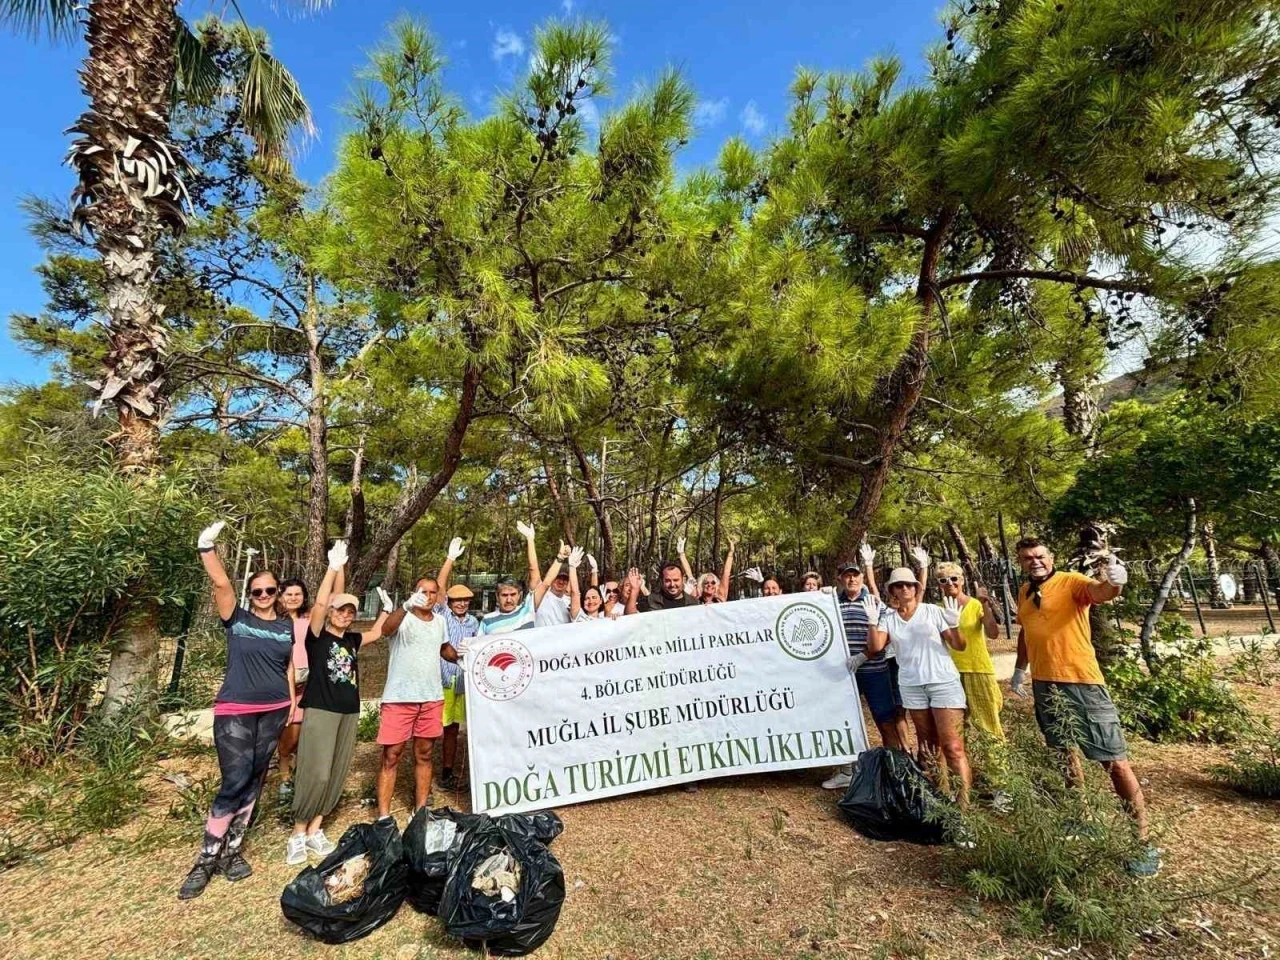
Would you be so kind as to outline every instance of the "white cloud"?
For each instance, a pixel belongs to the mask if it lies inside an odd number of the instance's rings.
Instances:
[[[693,119],[696,126],[701,127],[709,127],[720,123],[725,117],[729,103],[729,97],[723,97],[716,100],[700,100],[695,107],[693,113]]]
[[[506,56],[520,56],[525,52],[526,46],[524,41],[520,35],[507,28],[499,28],[495,34],[492,49],[493,60],[501,62]]]
[[[748,133],[758,135],[764,132],[767,121],[765,115],[758,109],[754,100],[747,102],[740,114],[740,121]]]
[[[598,129],[600,122],[599,112],[595,102],[589,98],[579,101],[575,100],[578,115],[585,127],[592,129]]]

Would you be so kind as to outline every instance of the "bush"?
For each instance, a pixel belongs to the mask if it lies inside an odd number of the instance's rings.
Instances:
[[[1232,742],[1244,727],[1246,712],[1229,686],[1219,680],[1210,640],[1192,637],[1190,626],[1179,617],[1171,616],[1159,621],[1154,639],[1151,666],[1147,666],[1133,645],[1126,646],[1115,660],[1104,666],[1104,672],[1123,725],[1128,729],[1152,741]]]
[[[202,572],[191,551],[192,535],[208,518],[192,495],[193,479],[167,475],[126,478],[105,461],[93,469],[71,468],[62,461],[33,456],[0,475],[0,636],[0,723],[8,745],[28,767],[47,763],[72,745],[86,722],[114,645],[144,611],[146,627],[172,630],[181,623],[181,609],[202,587]]]
[[[357,738],[359,742],[372,742],[376,740],[380,722],[380,712],[378,707],[372,704],[366,704],[362,710],[358,724]]]
[[[1210,773],[1214,778],[1240,792],[1251,796],[1270,799],[1280,798],[1280,733],[1275,730],[1267,720],[1259,723],[1232,753],[1228,761],[1210,768]]]
[[[1011,905],[1020,934],[1035,937],[1051,934],[1064,942],[1086,942],[1124,950],[1162,914],[1161,902],[1149,881],[1135,882],[1124,868],[1142,849],[1131,823],[1119,805],[1099,765],[1087,763],[1085,784],[1068,787],[1058,753],[1046,747],[1034,723],[1013,717],[1007,744],[989,743],[979,746],[974,757],[975,769],[999,772],[993,779],[1009,800],[1004,814],[975,804],[966,812],[953,807],[937,809],[949,833],[972,843],[954,847],[947,853],[947,868],[977,898]]]
[[[1258,637],[1227,638],[1227,644],[1234,654],[1226,673],[1233,681],[1266,687],[1271,685],[1280,673],[1280,641],[1267,629]]]

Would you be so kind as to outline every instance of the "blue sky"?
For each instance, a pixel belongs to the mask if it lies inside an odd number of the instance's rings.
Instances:
[[[301,176],[318,182],[330,167],[345,122],[342,112],[356,72],[399,14],[409,13],[426,21],[448,55],[447,84],[474,114],[486,112],[494,94],[510,85],[527,64],[535,27],[553,17],[582,16],[606,20],[617,40],[614,50],[615,100],[669,64],[680,68],[699,93],[700,132],[680,158],[686,170],[712,161],[725,137],[739,133],[760,144],[783,125],[787,102],[786,91],[798,65],[824,69],[855,69],[877,54],[898,54],[912,76],[923,70],[921,54],[940,34],[936,19],[942,0],[886,2],[817,0],[795,5],[768,0],[684,0],[678,4],[627,0],[560,0],[409,5],[381,0],[337,0],[328,12],[305,18],[275,12],[269,2],[249,0],[241,5],[251,22],[269,30],[275,51],[295,74],[313,108],[320,134],[297,164]],[[8,336],[7,319],[13,312],[38,313],[44,299],[33,270],[42,255],[27,235],[18,202],[26,194],[64,198],[73,186],[70,172],[62,163],[68,140],[62,133],[84,108],[76,76],[82,45],[55,46],[0,32],[0,87],[11,92],[0,124],[6,149],[0,152],[0,309],[6,322],[0,334],[0,382],[39,382],[47,376],[45,363],[24,353]],[[183,0],[180,10],[192,20],[223,4]]]

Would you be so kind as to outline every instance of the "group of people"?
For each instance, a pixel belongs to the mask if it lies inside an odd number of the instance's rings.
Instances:
[[[454,537],[438,574],[417,579],[413,593],[398,608],[380,586],[381,613],[367,631],[352,631],[360,600],[345,590],[346,545],[340,540],[329,550],[327,571],[312,601],[305,583],[259,570],[248,579],[248,608],[242,608],[215,547],[223,522],[202,531],[197,545],[227,637],[227,674],[215,698],[213,729],[221,776],[198,855],[178,894],[184,900],[200,895],[216,873],[233,882],[251,875],[241,848],[273,755],[279,754],[282,800],[291,803],[294,827],[286,847],[286,862],[298,866],[335,849],[322,825],[339,801],[353,755],[360,713],[358,654],[363,645],[387,639],[389,656],[377,737],[382,753],[376,791],[379,817],[390,817],[398,768],[407,744],[413,743],[415,809],[430,802],[435,742],[442,739],[442,788],[454,789],[459,725],[465,715],[465,688],[460,668],[472,637],[728,600],[735,546],[731,540],[722,572],[695,576],[679,540],[678,561],[662,564],[657,589],[651,592],[635,567],[620,581],[600,582],[596,559],[563,543],[545,573],[540,571],[532,525],[517,523],[527,547],[528,590],[511,577],[496,583],[496,610],[479,619],[469,611],[474,594],[464,585],[448,586],[453,566],[466,547]],[[969,595],[961,567],[943,562],[933,568],[944,600],[940,606],[922,602],[931,558],[920,547],[912,554],[918,571],[902,566],[890,572],[883,599],[874,579],[875,552],[864,543],[859,560],[840,567],[838,599],[847,643],[847,667],[886,747],[907,748],[909,714],[922,760],[938,758],[958,781],[959,802],[967,803],[972,780],[964,740],[965,722],[1001,739],[1001,692],[985,640],[999,635],[995,603],[981,584]],[[1095,577],[1055,570],[1053,554],[1041,540],[1023,539],[1016,549],[1026,579],[1018,594],[1019,652],[1011,690],[1024,697],[1029,666],[1036,715],[1048,743],[1069,755],[1068,776],[1077,780],[1083,774],[1062,730],[1083,731],[1082,754],[1103,764],[1144,842],[1147,828],[1143,796],[1089,637],[1088,607],[1117,598],[1128,575],[1113,556]],[[766,597],[783,594],[781,582],[753,567],[743,573]],[[1148,846],[1132,871],[1149,876],[1159,868],[1158,852]],[[853,764],[836,770],[822,786],[841,790],[851,783]],[[823,591],[822,576],[812,571],[801,577],[800,591]],[[591,573],[587,585],[578,576],[585,559]]]

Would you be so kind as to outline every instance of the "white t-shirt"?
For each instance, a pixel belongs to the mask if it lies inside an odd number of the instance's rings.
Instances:
[[[425,703],[444,700],[440,666],[440,649],[447,639],[446,626],[442,615],[436,614],[429,620],[423,620],[409,610],[405,615],[396,633],[389,638],[389,658],[382,700],[389,703]]]
[[[569,623],[570,596],[567,592],[563,597],[558,597],[548,588],[537,608],[535,616],[535,626],[540,627],[565,624]]]
[[[933,604],[923,603],[918,606],[909,620],[903,620],[896,610],[887,608],[882,612],[877,629],[888,634],[899,665],[899,684],[915,686],[960,680],[960,676],[941,633],[949,628],[939,607]]]

